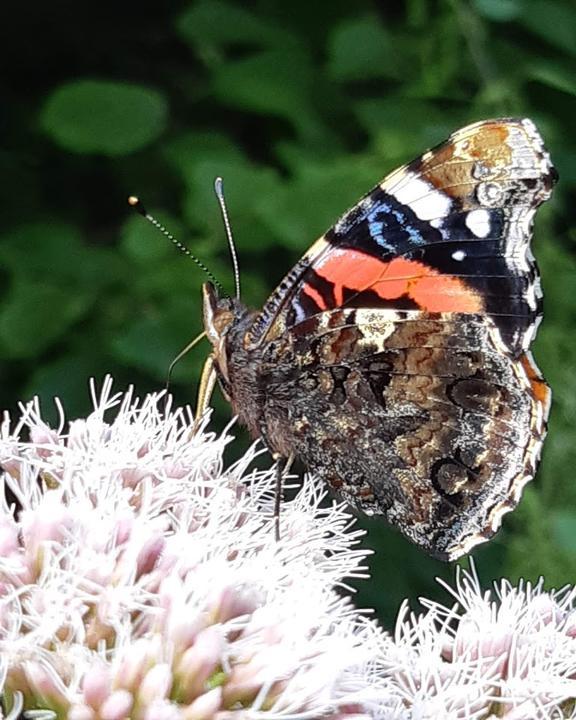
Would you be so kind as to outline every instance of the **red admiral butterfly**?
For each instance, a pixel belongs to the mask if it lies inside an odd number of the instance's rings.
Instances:
[[[219,298],[211,283],[204,285],[204,324],[213,348],[212,360],[222,390],[253,437],[261,437],[276,457],[299,458],[312,473],[364,513],[381,515],[417,545],[438,558],[452,561],[495,534],[505,513],[516,507],[525,484],[534,476],[546,428],[551,393],[528,352],[543,310],[538,271],[529,246],[536,207],[549,198],[557,176],[538,131],[529,119],[486,120],[456,131],[448,140],[385,178],[316,242],[279,285],[260,312],[249,311],[238,299]]]

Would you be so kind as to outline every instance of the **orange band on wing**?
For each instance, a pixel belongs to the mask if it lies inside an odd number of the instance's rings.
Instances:
[[[541,376],[536,366],[532,357],[528,352],[521,356],[520,360],[525,370],[531,385],[533,397],[544,406],[546,415],[551,401],[551,391],[544,380]]]
[[[329,309],[325,299],[320,292],[307,282],[303,287],[302,291],[307,295],[315,302],[319,309],[324,310]]]
[[[455,312],[474,313],[483,311],[483,303],[478,294],[461,280],[453,276],[442,274],[436,270],[417,261],[398,258],[385,262],[365,253],[350,249],[332,251],[324,261],[314,268],[319,276],[333,284],[336,306],[342,306],[344,302],[344,288],[360,293],[369,290],[374,292],[383,300],[392,300],[405,296],[413,300],[422,309],[431,312]],[[313,288],[307,285],[305,291],[311,296]],[[326,302],[322,299],[320,306],[325,308]]]

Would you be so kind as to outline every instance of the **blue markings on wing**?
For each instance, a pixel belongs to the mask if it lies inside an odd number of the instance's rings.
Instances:
[[[385,192],[378,187],[343,216],[334,227],[325,235],[325,239],[334,246],[355,248],[383,259],[404,255],[414,252],[422,253],[428,245],[443,241],[442,232],[427,221],[419,218],[409,205],[401,203],[392,195]]]
[[[371,237],[381,247],[389,252],[393,252],[397,249],[398,243],[398,232],[408,233],[410,243],[417,246],[425,243],[421,233],[416,226],[410,223],[405,213],[385,202],[381,202],[375,204],[368,213],[366,217],[369,225],[369,229]]]

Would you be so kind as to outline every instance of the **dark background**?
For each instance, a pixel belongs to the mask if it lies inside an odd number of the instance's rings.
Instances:
[[[534,249],[541,266],[547,311],[534,352],[554,391],[554,406],[541,471],[495,540],[474,553],[483,582],[501,575],[535,579],[542,573],[553,586],[576,581],[576,451],[575,440],[576,390],[576,237],[574,204],[576,188],[576,4],[567,0],[408,0],[404,2],[215,1],[146,3],[129,1],[116,4],[67,2],[3,4],[1,97],[0,376],[1,407],[14,410],[18,401],[40,394],[47,417],[52,414],[51,396],[61,396],[70,418],[89,411],[88,377],[113,373],[118,389],[132,382],[140,394],[162,388],[171,359],[201,328],[200,285],[206,278],[186,257],[127,208],[126,197],[134,193],[232,289],[231,267],[212,185],[215,175],[222,175],[241,261],[244,300],[260,307],[275,284],[320,233],[388,171],[423,151],[461,125],[492,116],[519,115],[532,117],[545,137],[562,178],[553,198],[539,213]],[[370,521],[367,543],[378,551],[370,560],[373,582],[362,584],[360,604],[374,606],[389,621],[403,596],[440,594],[433,576],[453,577],[453,569],[428,559],[380,523]],[[195,350],[176,368],[173,390],[179,403],[193,402],[206,346]],[[220,403],[217,422],[225,422],[229,411]]]

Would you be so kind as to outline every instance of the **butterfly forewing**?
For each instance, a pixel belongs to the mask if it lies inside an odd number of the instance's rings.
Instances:
[[[538,133],[531,120],[509,120],[484,121],[455,132],[448,140],[382,181],[315,243],[294,271],[273,296],[274,304],[265,307],[252,332],[251,341],[276,337],[285,329],[323,310],[344,306],[413,309],[434,312],[485,312],[493,318],[510,349],[515,355],[528,348],[541,311],[541,296],[537,270],[529,247],[533,216],[539,204],[549,197],[556,174]]]

